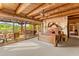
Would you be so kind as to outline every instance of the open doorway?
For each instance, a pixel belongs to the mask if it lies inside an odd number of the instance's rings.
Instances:
[[[75,15],[69,16],[68,19],[68,31],[69,37],[74,37],[78,38],[79,36],[79,14],[77,14]]]

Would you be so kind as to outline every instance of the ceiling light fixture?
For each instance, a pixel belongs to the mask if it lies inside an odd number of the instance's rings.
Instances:
[[[40,14],[40,15],[43,17],[39,19],[41,20],[44,20],[45,18],[45,11],[44,8]]]

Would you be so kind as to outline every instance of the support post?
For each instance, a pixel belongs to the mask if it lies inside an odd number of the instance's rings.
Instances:
[[[13,27],[14,39],[15,41],[15,32],[14,25],[14,21],[13,23]]]
[[[25,23],[25,41],[26,39],[26,21]]]
[[[23,24],[21,22],[21,34],[23,34]]]

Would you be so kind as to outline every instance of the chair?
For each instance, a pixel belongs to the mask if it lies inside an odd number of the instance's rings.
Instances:
[[[14,34],[12,33],[8,33],[6,36],[7,41],[9,39],[14,39]]]
[[[4,41],[3,42],[4,44],[5,40],[5,35],[4,34],[0,34],[0,40]]]

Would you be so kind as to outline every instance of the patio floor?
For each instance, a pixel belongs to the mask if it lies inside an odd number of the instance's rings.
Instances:
[[[71,44],[68,43],[68,45],[67,43],[65,47],[65,45],[61,46],[63,45],[59,45],[59,47],[53,47],[53,45],[48,43],[37,40],[37,38],[31,38],[33,39],[21,41],[16,43],[11,44],[1,47],[0,48],[0,56],[61,56],[68,55],[66,56],[72,55],[70,56],[75,55],[79,55],[79,40],[77,39],[73,39],[69,42],[71,42]],[[74,44],[72,43],[75,42]]]

